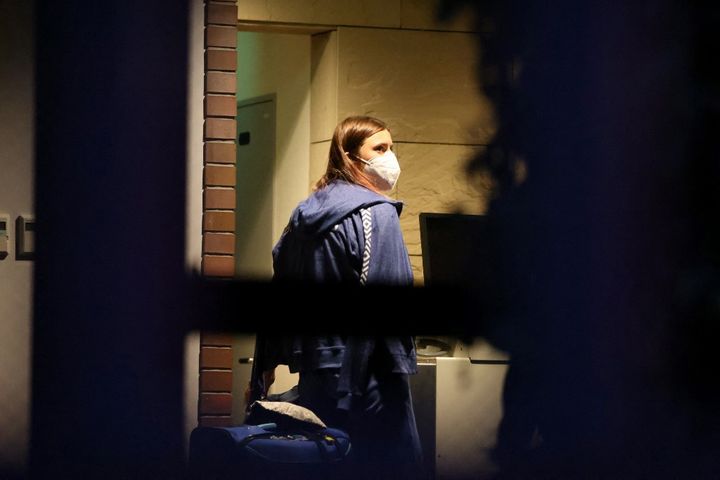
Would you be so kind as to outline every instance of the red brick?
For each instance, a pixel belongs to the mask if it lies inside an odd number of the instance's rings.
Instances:
[[[205,93],[236,94],[237,80],[235,73],[208,71],[205,75]]]
[[[236,209],[236,193],[235,189],[225,188],[206,188],[204,192],[204,209]]]
[[[203,218],[203,231],[226,232],[234,233],[235,229],[235,212],[223,212],[205,211]]]
[[[237,112],[236,98],[235,96],[207,95],[205,98],[205,115],[209,117],[235,117]]]
[[[235,261],[234,256],[203,255],[202,266],[202,275],[210,277],[233,277],[235,273]]]
[[[201,416],[199,420],[199,426],[220,427],[225,427],[233,425],[232,417],[228,416]]]
[[[216,118],[207,118],[205,122],[205,138],[210,139],[225,139],[227,140],[235,138],[236,130],[236,120],[232,119]]]
[[[200,373],[200,392],[225,392],[229,393],[232,392],[232,371],[204,371]]]
[[[232,345],[234,339],[233,335],[225,333],[210,332],[204,331],[201,334],[201,345],[206,346],[210,345],[213,346],[219,346],[228,347]]]
[[[200,352],[200,368],[222,368],[231,369],[233,365],[232,353],[232,349],[228,347],[212,347],[202,346]]]
[[[232,412],[232,395],[224,393],[200,393],[199,410],[200,415],[230,415]]]
[[[211,48],[206,50],[206,70],[229,71],[235,72],[237,69],[237,51],[234,49],[225,50]]]
[[[235,234],[217,233],[208,233],[210,232],[204,234],[203,239],[203,253],[208,254],[222,254],[233,255],[235,252]]]
[[[205,47],[221,47],[236,48],[237,42],[237,28],[235,27],[208,25],[205,29]]]
[[[205,163],[236,163],[236,144],[233,142],[205,142]]]
[[[204,186],[215,186],[234,187],[236,184],[236,168],[233,166],[219,166],[209,165],[204,168]]]
[[[211,2],[207,4],[206,17],[206,23],[209,24],[230,25],[234,26],[237,24],[238,14],[237,6],[230,4],[224,4]]]

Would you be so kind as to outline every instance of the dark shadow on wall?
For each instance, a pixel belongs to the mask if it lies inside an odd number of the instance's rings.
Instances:
[[[496,194],[489,213],[496,253],[493,286],[478,293],[479,329],[497,345],[511,353],[512,363],[506,379],[504,410],[495,456],[502,478],[711,478],[720,469],[718,358],[710,353],[720,326],[720,188],[720,167],[712,140],[718,127],[719,83],[713,65],[719,44],[715,25],[720,13],[717,3],[663,0],[625,3],[594,1],[483,1],[441,0],[440,18],[449,18],[466,8],[475,13],[478,23],[493,24],[493,32],[479,38],[479,84],[489,74],[502,80],[483,88],[495,105],[500,128],[491,147],[470,164],[470,175],[489,171],[495,180]]]
[[[184,268],[187,46],[188,7],[185,1],[126,2],[109,0],[100,3],[36,1],[35,102],[35,206],[38,229],[33,284],[32,407],[29,478],[101,478],[108,479],[181,478],[183,462],[183,340],[188,327]]]

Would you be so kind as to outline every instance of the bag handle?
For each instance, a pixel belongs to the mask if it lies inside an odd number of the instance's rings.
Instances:
[[[300,430],[295,433],[272,431],[268,431],[249,435],[242,440],[236,447],[240,450],[255,440],[266,439],[272,439],[272,437],[283,435],[301,435],[311,440],[317,445],[320,456],[324,463],[329,463],[339,461],[343,458],[343,454],[338,447],[335,451],[334,459],[330,454],[331,450],[325,444],[337,443],[337,438],[326,432],[318,433]]]

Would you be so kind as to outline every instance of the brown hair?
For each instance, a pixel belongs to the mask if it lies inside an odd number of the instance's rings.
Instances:
[[[356,160],[352,160],[349,156],[356,156],[365,140],[371,136],[383,130],[387,130],[386,124],[377,118],[366,116],[351,116],[339,123],[335,129],[329,151],[327,168],[325,173],[315,184],[315,190],[325,187],[333,180],[341,180],[360,185],[377,192],[369,178],[364,174],[362,166]]]

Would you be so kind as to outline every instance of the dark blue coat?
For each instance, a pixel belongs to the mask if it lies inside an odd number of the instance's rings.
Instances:
[[[402,203],[376,193],[364,187],[336,180],[326,187],[313,193],[293,211],[288,226],[273,250],[274,278],[305,280],[325,283],[330,282],[360,283],[361,268],[366,244],[361,210],[366,209],[370,212],[372,226],[369,237],[371,245],[367,284],[411,285],[413,281],[412,272],[399,224],[399,216],[402,210]]]
[[[295,209],[285,230],[273,250],[274,281],[297,280],[325,283],[374,284],[412,286],[413,276],[399,221],[402,204],[363,187],[342,181],[336,181],[312,194]],[[292,372],[334,368],[341,369],[339,390],[360,395],[369,357],[375,348],[385,348],[390,355],[392,372],[409,374],[417,371],[415,347],[412,337],[345,337],[338,335],[326,335],[268,339],[266,351],[266,367],[270,368],[279,363],[288,364]]]

